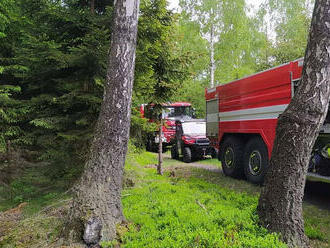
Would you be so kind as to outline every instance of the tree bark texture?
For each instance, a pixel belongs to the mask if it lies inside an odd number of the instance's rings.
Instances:
[[[276,136],[270,162],[270,166],[262,192],[259,200],[258,211],[261,223],[271,231],[279,232],[283,240],[288,243],[289,247],[309,247],[307,238],[304,234],[304,224],[302,214],[302,205],[306,176],[311,152],[321,126],[325,119],[329,104],[330,88],[330,0],[317,0],[315,4],[308,44],[305,55],[303,71],[300,84],[291,102],[286,110],[279,116],[276,132]]]
[[[79,240],[84,239],[85,243],[89,245],[97,243],[101,240],[111,240],[115,238],[116,234],[116,225],[124,220],[122,211],[121,196],[123,171],[127,149],[129,134],[131,106],[131,100],[134,76],[135,57],[139,2],[138,0],[117,0],[115,2],[112,34],[109,57],[109,62],[103,100],[90,152],[89,160],[86,163],[84,172],[78,183],[74,188],[74,195],[68,223],[66,230],[69,240]]]

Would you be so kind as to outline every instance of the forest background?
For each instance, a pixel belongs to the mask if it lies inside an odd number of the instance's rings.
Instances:
[[[1,0],[0,5],[0,182],[1,201],[7,202],[2,208],[8,208],[29,200],[39,193],[36,185],[31,185],[29,175],[32,163],[44,164],[42,175],[56,184],[57,189],[67,190],[79,176],[88,153],[91,139],[101,104],[107,65],[107,58],[111,33],[111,15],[114,1],[108,0]],[[191,102],[199,118],[204,118],[205,113],[204,89],[209,86],[213,71],[215,84],[222,84],[304,56],[313,4],[313,0],[266,0],[252,12],[246,0],[180,0],[181,13],[170,11],[166,0],[142,0],[140,6],[134,89],[133,93],[130,150],[143,149],[147,133],[153,129],[146,120],[140,117],[138,106],[143,103],[177,101],[186,101]]]
[[[93,8],[88,0],[70,0],[62,1],[40,0],[27,1],[1,0],[0,39],[0,82],[1,120],[0,150],[2,155],[13,147],[36,151],[38,159],[51,162],[53,176],[63,176],[58,170],[64,171],[78,168],[84,158],[100,106],[105,79],[109,41],[111,33],[111,17],[112,1],[95,1]],[[181,0],[182,13],[174,13],[166,8],[167,2],[163,0],[141,1],[134,89],[131,135],[132,142],[140,148],[144,143],[142,130],[148,130],[146,121],[140,118],[137,108],[140,104],[152,102],[183,101],[191,102],[197,111],[197,116],[203,118],[205,113],[204,88],[210,84],[210,28],[212,23],[214,30],[214,39],[215,83],[220,84],[302,57],[306,46],[312,5],[310,0],[301,1],[295,0],[288,1],[270,0],[260,5],[255,14],[251,15],[244,0],[225,1],[201,0],[197,1]],[[70,164],[69,168],[61,168],[63,164]],[[268,31],[270,21],[272,26],[272,32]]]

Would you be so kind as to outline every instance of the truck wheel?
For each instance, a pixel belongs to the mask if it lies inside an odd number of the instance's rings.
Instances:
[[[172,145],[171,150],[171,158],[174,159],[178,159],[179,156],[178,155],[177,147],[174,145]]]
[[[243,169],[243,165],[242,161],[243,157],[243,145],[242,141],[238,138],[234,137],[228,137],[224,142],[222,145],[220,157],[221,157],[221,162],[223,171],[226,176],[230,176],[235,178],[239,178],[243,176],[244,174]]]
[[[189,147],[184,147],[183,152],[183,161],[186,163],[190,163],[192,159],[191,150]]]
[[[268,153],[267,148],[263,141],[260,137],[256,137],[256,138],[251,139],[246,145],[243,158],[244,164],[244,172],[247,179],[249,181],[255,184],[262,184],[264,180],[265,174],[267,172],[269,160],[268,159]]]

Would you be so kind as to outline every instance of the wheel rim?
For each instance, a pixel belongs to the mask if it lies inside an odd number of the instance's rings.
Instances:
[[[232,148],[230,147],[228,147],[225,152],[224,160],[226,167],[230,168],[233,167],[234,163],[234,152]]]
[[[252,151],[249,157],[249,170],[252,175],[259,175],[261,171],[262,165],[262,159],[261,155],[259,151],[255,150],[256,151]]]

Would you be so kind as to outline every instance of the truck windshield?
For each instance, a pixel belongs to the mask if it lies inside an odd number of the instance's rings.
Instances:
[[[206,134],[206,123],[204,122],[186,122],[182,123],[183,132],[184,134],[193,135],[197,134],[204,135]]]
[[[193,113],[193,111],[191,107],[189,106],[179,106],[175,107],[171,106],[172,107],[166,107],[164,114],[165,118],[177,117],[184,116],[192,117]]]

